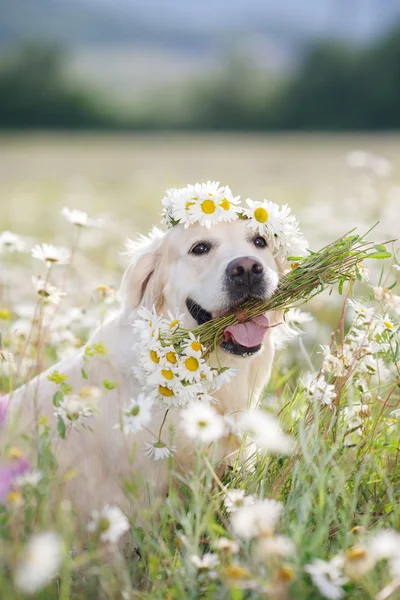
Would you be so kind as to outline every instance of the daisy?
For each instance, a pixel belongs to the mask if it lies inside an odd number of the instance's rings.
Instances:
[[[224,435],[225,429],[225,423],[223,419],[212,406],[198,402],[199,403],[193,403],[181,413],[181,425],[188,437],[196,440],[204,444],[208,444],[219,439]]]
[[[248,435],[260,449],[268,452],[288,454],[293,450],[293,442],[291,438],[282,431],[277,420],[271,415],[263,411],[257,410],[253,412],[247,412],[240,416],[238,424],[239,428],[243,433]]]
[[[219,221],[224,222],[229,222],[238,219],[238,213],[240,210],[238,206],[240,202],[240,196],[234,197],[229,187],[225,186],[226,187],[221,188],[221,197],[218,204],[219,216]]]
[[[233,554],[237,554],[239,551],[239,545],[237,541],[224,537],[222,537],[217,540],[214,544],[215,549],[221,551],[221,552],[225,552]]]
[[[2,375],[4,377],[9,377],[16,372],[17,369],[13,354],[11,352],[4,350],[0,348],[0,379]]]
[[[140,319],[135,320],[133,324],[133,331],[141,338],[142,342],[147,342],[158,339],[160,329],[162,326],[162,318],[157,313],[154,306],[153,306],[152,310],[148,310],[145,306],[141,306],[137,313]]]
[[[65,292],[59,290],[44,279],[40,277],[32,276],[32,282],[35,289],[39,296],[43,298],[45,302],[53,304],[57,304],[60,302],[61,298],[65,296]]]
[[[316,378],[311,374],[309,372],[306,376],[304,383],[306,395],[310,400],[314,400],[321,403],[325,405],[332,406],[332,403],[336,396],[334,385],[328,384],[323,375],[321,375]]]
[[[240,508],[244,506],[249,506],[254,504],[254,496],[250,495],[246,495],[244,490],[239,489],[235,489],[229,488],[224,499],[224,504],[227,512],[230,513],[234,512]]]
[[[324,561],[316,558],[312,563],[305,566],[305,570],[311,577],[313,583],[318,589],[322,596],[331,600],[339,600],[345,595],[343,587],[348,581],[347,577],[343,573],[343,566],[344,562],[342,556],[338,556],[328,561]]]
[[[14,481],[14,485],[18,487],[29,487],[36,488],[39,483],[43,478],[43,474],[40,470],[34,469],[33,470],[26,472],[23,474],[16,477]]]
[[[212,553],[205,553],[203,556],[193,555],[190,558],[191,561],[195,566],[199,572],[206,573],[210,576],[215,576],[215,568],[219,563],[218,556]]]
[[[23,252],[25,249],[25,243],[21,237],[9,231],[3,231],[0,235],[0,252],[11,252],[9,253],[18,252]]]
[[[281,219],[278,205],[270,201],[264,200],[264,202],[253,201],[247,198],[246,202],[249,208],[242,209],[249,221],[248,227],[257,232],[261,235],[267,232],[271,235],[277,233],[280,229]]]
[[[169,446],[160,440],[150,443],[145,444],[146,449],[145,451],[145,455],[151,458],[155,461],[162,460],[171,457],[176,450],[176,446]]]
[[[175,315],[170,311],[168,311],[167,318],[163,319],[161,330],[168,335],[175,333],[178,329],[183,327],[183,321],[185,317],[185,313],[178,313]]]
[[[44,532],[32,536],[28,541],[14,574],[14,584],[19,591],[25,594],[31,594],[47,586],[53,578],[57,575],[63,559],[64,551],[62,539],[56,533],[50,532]]]
[[[184,342],[182,346],[183,352],[186,356],[192,356],[196,358],[201,358],[202,354],[204,353],[205,349],[202,345],[198,337],[195,337],[191,330],[189,331],[189,335]]]
[[[224,385],[231,382],[233,378],[237,375],[237,370],[233,368],[224,367],[218,371],[218,374],[214,376],[212,383],[215,390],[218,390]]]
[[[211,225],[218,223],[220,214],[220,210],[224,208],[219,206],[223,199],[223,188],[219,188],[219,182],[210,182],[210,181],[201,185],[200,193],[197,196],[193,196],[192,202],[188,208],[188,213],[194,222],[198,222],[203,226],[209,229]]]
[[[250,505],[241,507],[236,511],[232,513],[231,520],[232,527],[235,533],[244,539],[250,539],[256,537],[269,537],[274,531],[284,506],[279,502],[272,499],[264,499],[262,500],[256,500]]]
[[[89,217],[89,216],[86,212],[75,209],[71,209],[64,207],[61,212],[62,216],[63,216],[72,224],[78,227],[96,227],[102,227],[105,220],[97,218],[97,219]]]
[[[191,383],[199,383],[203,380],[212,381],[212,371],[203,359],[192,356],[186,356],[181,356],[176,370],[177,374],[181,380],[185,380]]]
[[[147,372],[145,373],[151,374],[158,370],[159,368],[161,357],[161,348],[157,342],[152,341],[148,345],[144,346],[140,345],[140,359],[141,367]]]
[[[130,403],[123,411],[121,430],[126,434],[129,433],[137,433],[151,422],[152,416],[153,399],[143,393],[142,393],[135,399],[131,399]]]
[[[47,267],[49,267],[54,264],[67,264],[70,259],[70,251],[65,248],[43,243],[43,244],[34,246],[31,252],[33,258],[40,260],[45,263]]]
[[[54,414],[58,417],[74,426],[85,419],[93,415],[95,411],[94,406],[79,395],[73,394],[65,395],[58,405],[55,409]]]
[[[114,544],[118,542],[122,535],[129,530],[129,522],[126,516],[118,506],[113,506],[105,505],[100,511],[96,510],[92,511],[90,519],[87,528],[89,532],[99,534],[100,540],[105,543],[110,543]]]
[[[176,351],[173,345],[169,345],[167,346],[163,346],[163,347],[159,349],[160,354],[164,363],[165,364],[171,368],[176,365],[177,365],[179,358],[179,356]]]
[[[265,537],[260,540],[257,548],[260,555],[265,559],[266,559],[272,556],[277,556],[285,558],[293,554],[295,549],[294,543],[288,537],[279,535],[269,537]]]

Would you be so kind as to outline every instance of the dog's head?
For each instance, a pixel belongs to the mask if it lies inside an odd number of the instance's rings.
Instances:
[[[122,295],[125,314],[129,314],[142,304],[150,308],[155,305],[157,312],[177,311],[186,315],[185,326],[191,328],[230,311],[246,300],[252,298],[266,300],[271,296],[277,287],[280,269],[268,245],[268,239],[251,230],[246,220],[237,220],[229,223],[219,223],[208,229],[195,223],[186,229],[181,225],[177,225],[165,234],[156,231],[148,238],[147,242],[132,248],[132,261],[124,276],[122,287]],[[221,348],[232,354],[246,356],[254,355],[260,350],[263,334],[251,323],[238,335],[228,335]]]

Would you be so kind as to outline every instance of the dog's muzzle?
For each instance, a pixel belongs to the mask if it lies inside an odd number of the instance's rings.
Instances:
[[[226,268],[224,286],[233,305],[237,305],[249,297],[263,299],[265,298],[267,286],[265,273],[263,265],[256,257],[246,256],[232,260]]]

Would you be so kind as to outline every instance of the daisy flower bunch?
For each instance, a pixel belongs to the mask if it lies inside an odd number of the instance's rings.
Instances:
[[[232,369],[211,367],[203,357],[206,350],[200,341],[192,332],[188,332],[180,343],[174,343],[173,337],[183,331],[182,316],[169,314],[166,318],[157,314],[154,307],[151,311],[142,306],[138,312],[139,319],[134,322],[133,326],[134,336],[137,341],[135,348],[139,357],[139,365],[134,367],[134,374],[143,387],[143,391],[159,405],[167,408],[178,407],[184,407],[197,400],[207,403],[213,402],[212,393],[233,377],[236,372]]]

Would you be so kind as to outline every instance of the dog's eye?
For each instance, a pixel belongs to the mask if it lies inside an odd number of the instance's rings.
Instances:
[[[267,245],[266,239],[260,236],[254,239],[254,243],[256,247],[261,248],[265,248]]]
[[[197,243],[191,248],[190,253],[190,254],[194,254],[199,255],[207,253],[210,249],[210,245],[209,245],[205,243]]]

